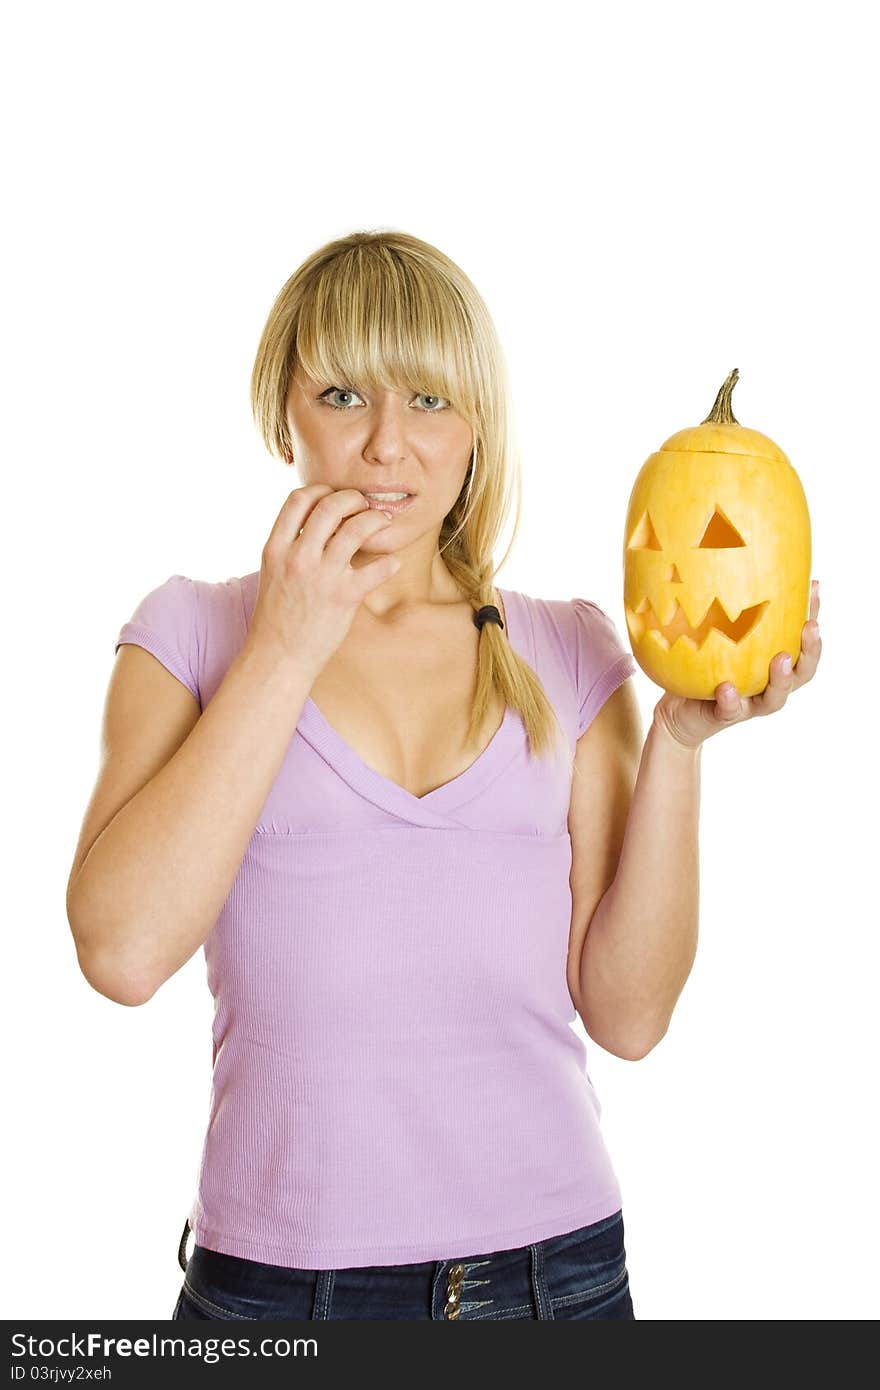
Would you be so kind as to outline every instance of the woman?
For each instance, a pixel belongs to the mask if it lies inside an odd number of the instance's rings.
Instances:
[[[175,575],[145,597],[119,635],[106,719],[108,755],[84,825],[71,878],[69,913],[84,974],[98,990],[124,1003],[142,1003],[202,945],[215,1004],[211,1108],[197,1190],[179,1247],[185,1277],[173,1318],[632,1319],[620,1189],[599,1129],[600,1108],[572,1022],[577,1011],[592,1039],[622,1058],[642,1058],[663,1035],[694,958],[697,929],[697,825],[701,743],[722,727],[775,708],[814,672],[819,649],[809,630],[794,674],[773,661],[767,690],[750,701],[661,698],[644,745],[631,681],[636,666],[608,616],[589,599],[541,600],[493,585],[495,545],[516,483],[504,359],[486,308],[465,274],[435,248],[403,233],[356,233],[316,251],[281,289],[262,334],[252,377],[252,410],[269,451],[297,467],[301,485],[288,495],[265,545],[259,572],[215,584]]]

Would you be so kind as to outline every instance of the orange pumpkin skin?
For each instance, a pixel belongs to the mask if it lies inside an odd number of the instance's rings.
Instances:
[[[811,568],[811,525],[801,481],[784,452],[768,436],[739,424],[732,416],[729,396],[739,375],[735,368],[720,390],[711,414],[698,426],[677,432],[645,461],[635,481],[628,506],[624,540],[624,604],[629,641],[636,661],[650,679],[673,694],[711,700],[720,682],[732,681],[741,697],[759,694],[768,685],[770,660],[780,651],[787,651],[796,665],[800,652],[803,625],[809,618]]]

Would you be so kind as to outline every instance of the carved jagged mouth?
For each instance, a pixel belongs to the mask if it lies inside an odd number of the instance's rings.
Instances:
[[[754,628],[769,603],[765,601],[743,609],[735,619],[731,619],[720,602],[715,598],[697,627],[692,627],[677,600],[675,611],[670,622],[664,625],[660,623],[650,601],[646,598],[637,611],[627,610],[631,632],[635,638],[640,638],[647,630],[657,630],[671,648],[679,637],[686,636],[699,647],[703,644],[713,629],[717,630],[734,642],[741,642]]]

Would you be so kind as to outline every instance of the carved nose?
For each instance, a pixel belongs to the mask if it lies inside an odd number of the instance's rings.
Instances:
[[[681,583],[683,582],[678,571],[677,567],[673,564],[670,571],[669,577],[669,582],[677,583]]]

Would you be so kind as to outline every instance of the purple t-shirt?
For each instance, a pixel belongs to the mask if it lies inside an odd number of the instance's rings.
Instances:
[[[489,746],[463,773],[419,798],[372,769],[332,727],[309,696],[225,904],[203,947],[215,1006],[210,1114],[190,1221],[196,1243],[223,1253],[289,1267],[325,1269],[458,1258],[521,1246],[595,1222],[621,1207],[621,1191],[600,1131],[600,1104],[590,1079],[565,972],[571,916],[570,772],[561,758],[531,758],[521,717],[509,708]],[[608,615],[588,599],[544,600],[501,587],[509,642],[537,672],[565,730],[571,751],[605,700],[637,668]],[[206,706],[245,639],[260,580],[259,572],[215,583],[174,575],[143,598],[116,640],[146,647]]]

